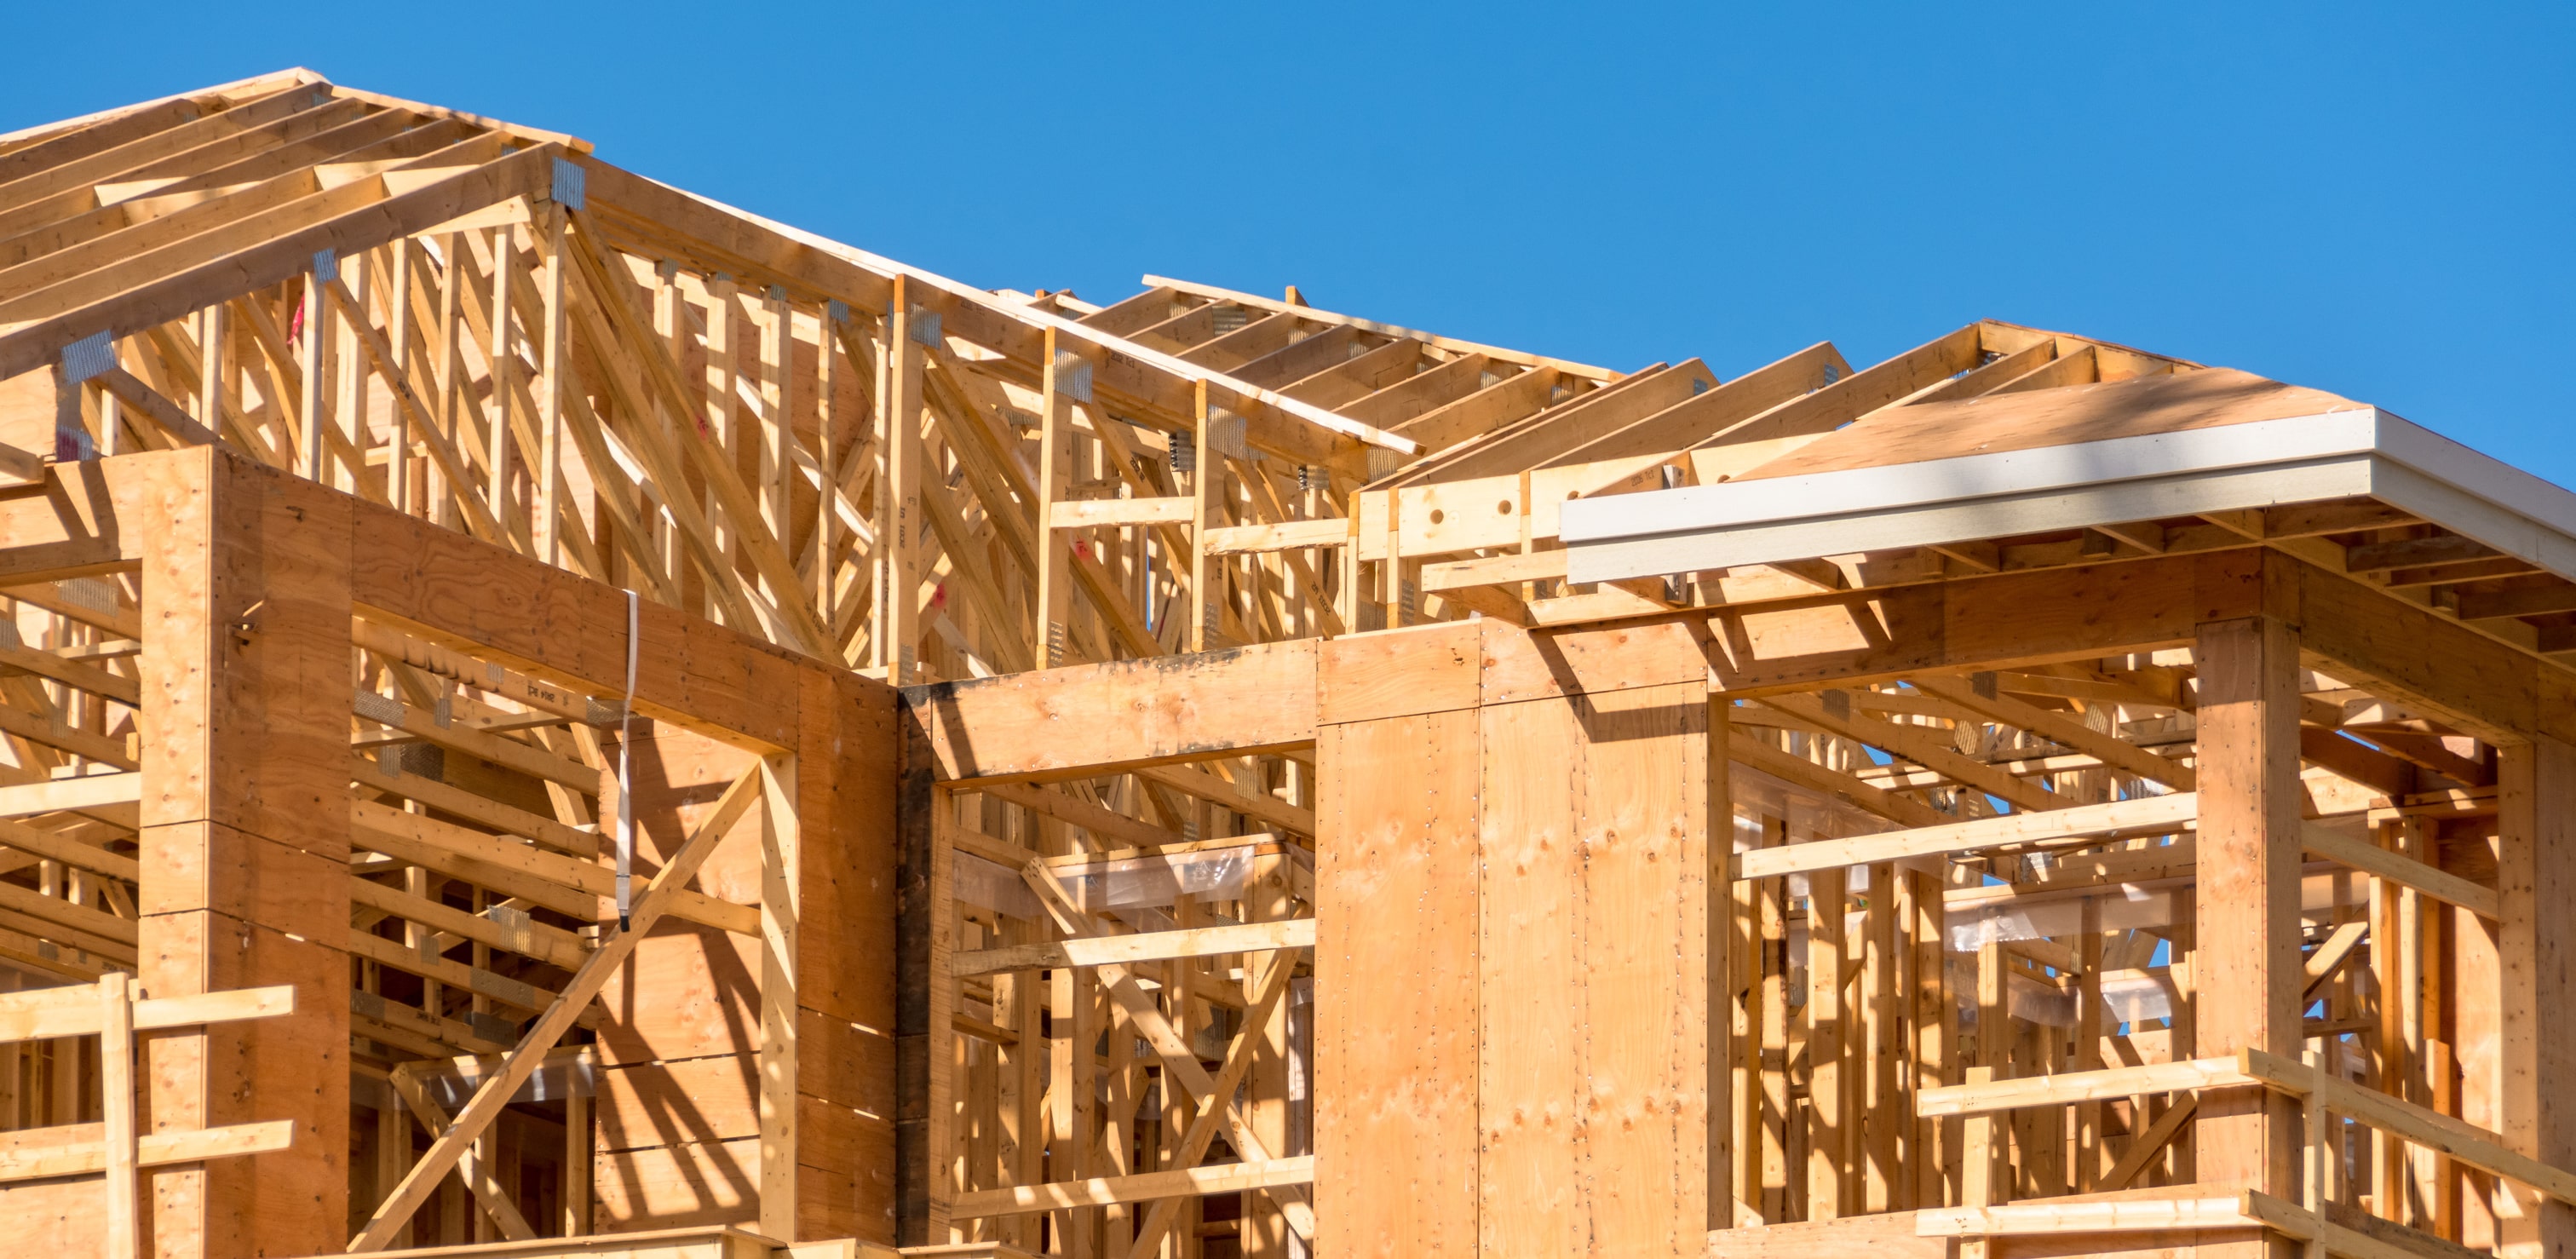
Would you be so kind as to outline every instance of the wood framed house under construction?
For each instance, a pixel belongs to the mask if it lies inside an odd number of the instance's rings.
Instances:
[[[2076,336],[1980,321],[1865,368],[1820,343],[1726,380],[1698,360],[1615,372],[1172,279],[1110,304],[963,285],[625,173],[573,138],[341,87],[299,70],[0,137],[0,1223],[32,1254],[183,1259],[413,1250],[516,1256],[1022,1255],[1188,1259],[1395,1254],[2022,1257],[2212,1252],[2427,1259],[2576,1254],[2576,496],[2359,401]]]

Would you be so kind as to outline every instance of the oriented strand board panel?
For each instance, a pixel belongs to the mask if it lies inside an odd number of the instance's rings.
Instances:
[[[1328,838],[1319,846],[1316,969],[1316,1024],[1316,1149],[1319,1166],[1365,1173],[1325,1175],[1317,1187],[1318,1251],[1339,1256],[1474,1254],[1478,1184],[1479,944],[1476,859],[1479,779],[1474,711],[1456,711],[1324,727],[1319,737],[1322,791],[1319,810]]]

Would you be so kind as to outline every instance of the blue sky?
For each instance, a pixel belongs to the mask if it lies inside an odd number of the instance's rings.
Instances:
[[[2370,401],[2575,486],[2576,5],[2232,5],[1711,7],[1303,5],[1152,8],[654,4],[524,6],[508,19],[395,5],[120,6],[111,20],[76,6],[27,6],[5,20],[22,52],[0,84],[0,131],[302,63],[342,82],[582,135],[627,167],[973,283],[1123,297],[1147,271],[1272,293],[1291,282],[1331,309],[1623,368],[1699,355],[1727,377],[1822,338],[1868,363],[1982,316],[2035,324],[2276,376]]]

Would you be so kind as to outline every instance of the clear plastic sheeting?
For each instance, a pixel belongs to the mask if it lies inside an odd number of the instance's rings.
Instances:
[[[596,1096],[596,1051],[585,1046],[578,1054],[551,1054],[510,1100],[515,1103],[555,1102],[571,1096]],[[472,1059],[455,1059],[440,1067],[416,1069],[424,1089],[430,1099],[451,1114],[463,1109],[489,1069],[497,1069],[500,1059],[494,1056],[488,1064]],[[361,1073],[351,1079],[351,1103],[366,1109],[400,1108],[399,1095],[388,1080]]]
[[[1084,867],[1080,874],[1062,880],[1071,898],[1088,910],[1106,910],[1138,906],[1169,906],[1181,895],[1219,899],[1237,899],[1253,867],[1255,847],[1240,846],[1196,852],[1128,858]]]
[[[577,1096],[596,1096],[596,1051],[585,1049],[577,1054],[550,1055],[509,1100],[515,1103],[546,1103]],[[498,1070],[501,1060],[498,1056],[486,1059],[454,1058],[441,1068],[417,1073],[427,1097],[452,1115],[463,1109],[491,1071]],[[390,1085],[380,1081],[368,1082],[391,1095]]]
[[[1948,948],[1956,952],[1973,952],[1991,942],[2043,939],[2073,935],[2081,931],[2084,902],[2091,899],[2102,903],[2100,926],[2105,931],[2164,928],[2174,921],[2174,896],[2191,894],[2193,881],[2185,877],[2141,883],[2018,893],[2003,884],[1969,897],[1953,897],[1947,907]],[[2321,862],[2309,864],[2301,883],[2302,913],[2314,914],[2367,902],[2366,880],[2339,866]]]
[[[1173,906],[1180,895],[1222,900],[1239,898],[1261,848],[1279,841],[1265,840],[1197,851],[1126,858],[1080,867],[1076,874],[1058,876],[1071,900],[1090,912],[1130,911],[1142,908]],[[1042,916],[1042,907],[1017,870],[963,851],[957,853],[952,873],[952,889],[957,900],[1010,917],[1034,919]],[[1288,859],[1311,869],[1312,855],[1294,844],[1280,844]]]
[[[1739,764],[1730,764],[1730,791],[1736,811],[1733,844],[1739,853],[1760,845],[1762,816],[1784,818],[1790,843],[1855,837],[1901,829],[1897,824],[1825,794],[1791,784],[1768,773]]]
[[[1024,882],[1020,871],[963,851],[955,853],[951,876],[952,894],[957,901],[1005,916],[1026,919],[1038,919],[1044,914],[1036,895]]]
[[[2146,884],[2123,884],[2101,889],[2096,894],[2050,897],[2046,894],[1999,897],[1986,906],[1952,903],[1947,914],[1948,949],[1955,952],[1974,952],[1989,943],[2071,936],[2081,931],[2087,901],[2101,905],[2100,928],[2106,932],[2169,927],[2173,921],[2173,889],[2189,890],[2189,880],[2172,879]]]
[[[2102,976],[2103,1022],[2108,1026],[2170,1018],[2179,993],[2168,968],[2114,972]],[[2059,988],[2022,973],[2009,974],[2005,991],[2011,1016],[2037,1024],[2066,1028],[2076,1026],[2079,994],[2073,987]],[[1973,1024],[1973,1002],[1963,1005],[1963,1017]]]

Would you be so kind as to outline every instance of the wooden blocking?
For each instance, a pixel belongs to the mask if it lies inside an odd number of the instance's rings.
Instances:
[[[1569,660],[1559,643],[1503,641],[1522,632],[1486,621],[1325,643],[1317,672],[1338,688],[1319,729],[1318,992],[1316,1065],[1317,1213],[1332,1245],[1381,1254],[1411,1238],[1478,1236],[1480,1253],[1701,1254],[1707,1245],[1711,1142],[1707,688],[1698,680],[1609,686],[1493,703],[1493,661]],[[1374,649],[1373,637],[1414,643],[1429,680],[1408,690],[1401,672],[1407,654]]]
[[[2576,927],[2566,908],[2576,901],[2576,786],[2576,748],[2546,737],[2499,749],[2499,886],[2502,915],[2494,936],[2499,965],[2501,1114],[2504,1136],[2515,1151],[2561,1168],[2576,1166],[2576,1098],[2570,1098],[2570,1080],[2576,1080]],[[2514,1193],[2515,1212],[2500,1212],[2501,1255],[2564,1254],[2576,1245],[2576,1207],[2521,1192]],[[2464,994],[2468,1004],[2482,1004],[2483,994]],[[2466,913],[2453,918],[2466,926]]]
[[[2300,811],[2297,631],[2276,619],[2257,617],[2203,624],[2194,649],[2199,675],[2199,815],[2193,968],[2196,1032],[2191,1054],[2206,1057],[2250,1048],[2293,1058],[2300,1051]],[[2289,1102],[2254,1089],[2206,1094],[2197,1118],[2200,1184],[2220,1191],[2254,1190],[2285,1196],[2295,1194],[2297,1145]]]
[[[1848,1048],[1854,1037],[1854,1009],[1845,999],[1845,965],[1853,950],[1846,928],[1848,871],[1839,868],[1809,872],[1808,924],[1809,928],[1806,1005],[1809,1106],[1806,1181],[1807,1216],[1810,1221],[1829,1220],[1855,1212],[1850,1193],[1853,1165],[1856,1082]]]

